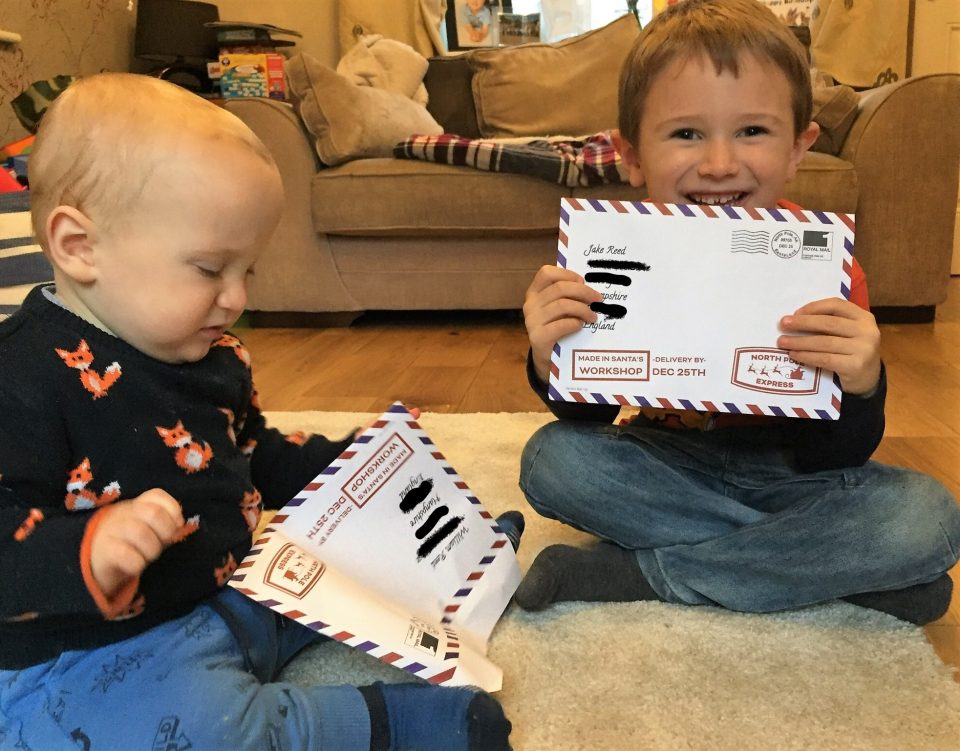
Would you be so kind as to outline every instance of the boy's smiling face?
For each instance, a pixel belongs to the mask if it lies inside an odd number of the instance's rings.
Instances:
[[[785,185],[794,175],[802,157],[820,132],[815,123],[799,134],[794,133],[791,93],[787,78],[776,66],[744,53],[739,60],[739,76],[727,70],[717,74],[713,63],[704,56],[672,61],[653,81],[644,102],[636,145],[623,138],[620,148],[632,185],[646,185],[650,199],[658,202],[745,206],[755,208],[774,207],[784,193]]]

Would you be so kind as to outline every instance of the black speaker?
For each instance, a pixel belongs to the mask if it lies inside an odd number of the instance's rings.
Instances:
[[[212,91],[212,83],[207,75],[206,62],[218,58],[218,49],[216,31],[205,24],[220,20],[217,5],[191,0],[139,0],[138,4],[134,46],[134,55],[138,58],[159,63],[150,73],[200,94]]]

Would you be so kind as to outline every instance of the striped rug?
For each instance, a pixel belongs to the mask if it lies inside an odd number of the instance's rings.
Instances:
[[[5,318],[17,310],[26,295],[36,284],[53,280],[51,266],[32,237],[29,209],[29,191],[9,193],[0,193],[0,319]]]

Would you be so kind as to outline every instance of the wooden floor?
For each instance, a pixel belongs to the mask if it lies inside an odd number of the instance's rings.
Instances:
[[[525,362],[527,343],[520,314],[511,312],[482,313],[368,314],[348,328],[288,329],[243,329],[239,332],[252,354],[258,388],[264,409],[283,411],[316,410],[378,413],[396,399],[428,411],[448,413],[546,411],[525,383]],[[888,370],[887,431],[876,456],[878,460],[912,467],[934,475],[960,499],[960,277],[952,278],[948,301],[939,307],[935,322],[927,324],[882,325],[883,353]],[[950,609],[944,618],[926,627],[925,633],[943,660],[960,669],[960,565],[951,572],[956,585]]]

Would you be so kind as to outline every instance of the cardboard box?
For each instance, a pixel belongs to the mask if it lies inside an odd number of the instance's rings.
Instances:
[[[286,98],[284,74],[284,57],[279,54],[268,53],[264,54],[230,53],[221,55],[219,61],[219,73],[221,96],[225,98],[240,97],[265,97],[282,100]]]

